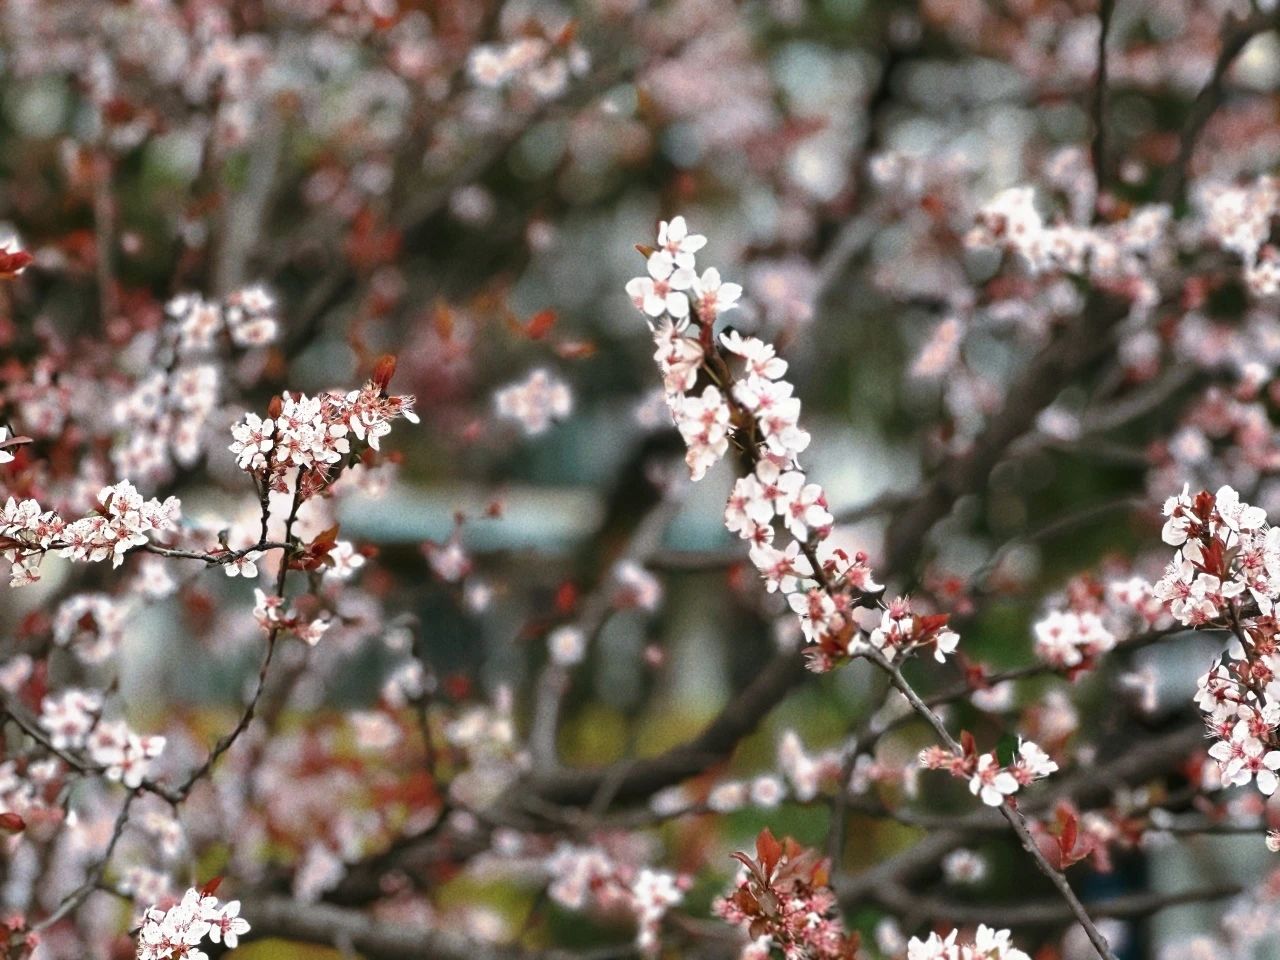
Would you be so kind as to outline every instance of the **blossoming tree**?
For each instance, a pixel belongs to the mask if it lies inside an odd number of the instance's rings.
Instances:
[[[1279,404],[1280,12],[1264,0],[927,0],[878,4],[708,0],[553,2],[10,0],[0,18],[0,564],[10,585],[0,623],[0,958],[418,957],[583,960],[616,956],[946,960],[1251,958],[1279,951],[1280,625]]]

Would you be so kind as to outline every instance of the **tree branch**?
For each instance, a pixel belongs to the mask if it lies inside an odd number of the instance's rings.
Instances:
[[[578,953],[556,950],[527,950],[517,946],[490,943],[465,937],[448,929],[435,929],[423,926],[389,922],[356,910],[317,903],[304,903],[284,898],[245,900],[242,913],[252,926],[252,939],[279,937],[319,944],[336,945],[358,952],[369,960],[405,960],[429,957],[433,960],[604,960],[634,956],[637,950],[631,943]]]
[[[1163,202],[1176,204],[1183,196],[1190,173],[1191,161],[1201,133],[1224,99],[1226,76],[1236,59],[1253,37],[1269,29],[1275,28],[1280,20],[1280,14],[1274,13],[1256,13],[1244,19],[1229,18],[1223,28],[1220,50],[1210,78],[1192,102],[1179,138],[1179,147],[1176,159],[1166,170],[1160,189],[1160,196]]]

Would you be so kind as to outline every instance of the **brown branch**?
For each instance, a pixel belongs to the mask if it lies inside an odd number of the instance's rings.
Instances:
[[[1176,767],[1203,743],[1203,724],[1198,720],[1169,733],[1141,742],[1104,764],[1084,768],[1052,782],[1025,803],[1022,809],[1033,814],[1050,809],[1060,801],[1069,800],[1081,806],[1104,801],[1119,787],[1139,785]],[[984,831],[996,820],[983,811],[981,824],[976,815],[971,820],[956,818],[951,829],[932,833],[901,852],[856,875],[835,877],[834,885],[842,901],[852,906],[863,900],[874,899],[877,889],[894,882],[905,884],[922,879],[935,871],[937,862],[946,854],[969,841],[971,828]]]
[[[1223,26],[1221,44],[1210,78],[1192,102],[1179,138],[1179,147],[1176,159],[1166,170],[1159,192],[1163,202],[1176,204],[1183,196],[1190,173],[1191,161],[1201,133],[1224,99],[1226,76],[1236,59],[1254,36],[1277,26],[1279,14],[1274,13],[1257,13],[1244,19],[1230,17]]]
[[[113,163],[107,149],[92,152],[93,172],[92,200],[95,246],[95,274],[99,300],[100,319],[104,330],[114,321],[117,311],[115,281],[115,236],[116,206],[112,191]]]
[[[539,676],[535,701],[535,713],[529,738],[529,745],[535,765],[543,769],[553,769],[559,766],[557,743],[563,700],[570,687],[571,672],[565,667],[549,660]],[[677,480],[636,526],[617,563],[630,561],[643,566],[660,549],[664,534],[680,510],[689,483]],[[588,646],[594,644],[615,610],[614,593],[617,585],[612,568],[603,572],[595,587],[584,600],[574,625],[583,635]]]
[[[1128,310],[1121,302],[1095,291],[1089,298],[1080,316],[1049,342],[1031,360],[1009,390],[1000,413],[994,416],[966,453],[954,458],[939,469],[912,503],[895,517],[887,532],[884,565],[886,575],[910,576],[923,558],[923,544],[929,532],[962,496],[983,492],[989,475],[1013,443],[1034,428],[1038,415],[1054,401],[1064,386],[1074,381],[1112,348],[1112,331]]]
[[[1117,960],[1104,935],[1098,930],[1089,913],[1073,891],[1062,872],[1050,863],[1032,835],[1023,814],[1007,797],[997,809],[1012,829],[1024,849],[1058,892],[1073,917],[1079,922],[1098,954],[1105,960]],[[945,745],[958,757],[965,752],[935,712],[924,702],[904,678],[899,668],[875,648],[870,648],[865,655],[867,659],[888,675],[892,683],[908,701],[915,712],[930,726]]]
[[[82,883],[64,898],[48,916],[33,926],[32,930],[38,932],[49,928],[78,908],[90,894],[97,889],[103,878],[110,861],[128,823],[130,810],[139,793],[139,789],[131,789],[127,794],[114,823],[111,835],[103,852]]]
[[[876,898],[883,906],[905,915],[927,918],[932,921],[945,920],[958,924],[993,923],[1003,927],[1055,927],[1070,923],[1075,918],[1064,904],[1054,900],[979,904],[919,895],[898,884],[889,883],[876,890]],[[1218,900],[1238,895],[1244,889],[1238,884],[1219,884],[1168,893],[1146,892],[1121,895],[1091,904],[1090,913],[1097,918],[1134,919],[1146,917],[1173,906]]]
[[[989,423],[969,451],[941,469],[896,517],[887,534],[886,561],[879,573],[884,580],[911,576],[921,557],[925,536],[961,496],[981,492],[992,469],[1014,441],[1031,429],[1039,412],[1054,400],[1060,390],[1110,347],[1109,331],[1124,313],[1119,304],[1095,294],[1076,323],[1066,328],[1037,354],[1011,389],[1003,409]],[[699,773],[729,758],[739,741],[756,730],[766,715],[807,676],[800,651],[783,652],[763,666],[754,680],[733,697],[705,729],[688,741],[654,757],[630,761],[614,795],[617,803],[633,803]],[[506,806],[519,809],[519,797],[528,796],[559,805],[586,806],[604,781],[617,775],[613,767],[537,774],[522,782],[508,795]]]
[[[1106,181],[1106,102],[1108,79],[1108,63],[1106,50],[1114,8],[1114,0],[1100,0],[1099,11],[1100,28],[1097,49],[1097,67],[1093,91],[1092,110],[1093,134],[1091,157],[1095,183],[1094,218],[1099,218]]]
[[[177,789],[179,798],[186,798],[201,779],[210,774],[219,760],[237,741],[251,723],[266,685],[268,673],[282,628],[276,621],[268,631],[264,656],[259,669],[255,690],[234,727],[218,741],[200,766],[193,770]],[[286,544],[291,543],[293,527],[302,501],[302,474],[300,471],[295,482],[295,489],[290,511],[285,522],[283,539]],[[284,599],[286,581],[289,568],[290,555],[287,549],[281,556],[273,594],[280,599]],[[262,523],[264,532],[268,524],[265,512]]]
[[[628,768],[618,784],[614,796],[615,803],[629,803],[644,799],[664,788],[696,775],[727,759],[741,740],[756,730],[763,719],[789,691],[808,675],[799,651],[778,655],[766,664],[752,682],[735,696],[699,734],[682,744],[655,757],[625,762]],[[564,771],[534,776],[519,785],[509,799],[516,801],[523,793],[556,805],[584,807],[591,803],[603,783],[616,776],[615,765],[597,769]]]
[[[630,943],[577,953],[557,950],[530,950],[515,946],[470,939],[451,930],[388,922],[352,909],[317,903],[305,903],[283,898],[245,899],[242,913],[252,926],[251,939],[274,937],[331,945],[357,951],[369,960],[416,960],[425,956],[437,960],[604,960],[634,956],[637,948]]]

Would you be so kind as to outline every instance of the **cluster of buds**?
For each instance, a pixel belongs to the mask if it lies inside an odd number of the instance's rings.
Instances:
[[[920,765],[928,769],[945,770],[955,777],[968,780],[970,792],[981,799],[987,806],[998,807],[1022,788],[1057,771],[1059,766],[1034,742],[1020,738],[1016,754],[1010,764],[1003,765],[994,751],[978,754],[973,737],[966,731],[961,734],[961,752],[937,745],[922,750],[919,756]]]
[[[854,960],[859,956],[860,936],[846,931],[838,913],[836,896],[829,885],[828,862],[790,837],[780,841],[766,828],[756,838],[756,858],[740,852],[733,855],[745,867],[732,894],[715,902],[713,911],[726,921],[743,929],[753,940],[743,951],[743,958],[767,956],[772,948],[779,949],[787,960]]]
[[[128,480],[102,489],[98,495],[97,509],[94,514],[69,522],[53,511],[46,511],[33,499],[18,501],[9,497],[0,516],[0,557],[11,564],[11,586],[22,586],[39,580],[39,564],[47,551],[55,551],[61,556],[77,561],[98,562],[109,557],[117,568],[129,550],[149,543],[149,534],[175,529],[181,504],[172,496],[162,502],[154,498],[145,500]]]

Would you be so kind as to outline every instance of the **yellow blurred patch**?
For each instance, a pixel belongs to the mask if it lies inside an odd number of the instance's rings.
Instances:
[[[293,942],[277,939],[268,939],[245,944],[228,953],[227,960],[343,960],[343,954],[335,948]]]

